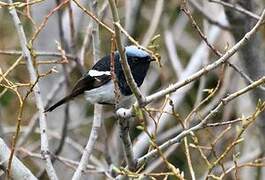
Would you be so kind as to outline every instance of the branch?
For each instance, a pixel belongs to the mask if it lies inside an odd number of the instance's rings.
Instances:
[[[222,57],[222,53],[219,51],[212,45],[209,42],[207,38],[199,27],[191,14],[190,10],[186,7],[186,4],[185,4],[182,9],[184,13],[188,16],[192,23],[192,24],[195,28],[202,39],[204,40],[207,45],[219,58]],[[231,67],[238,73],[240,74],[242,78],[243,78],[250,84],[254,82],[247,74],[242,71],[244,70],[242,70],[232,63],[228,61],[227,60],[227,64]],[[262,86],[258,87],[263,90],[265,90]]]
[[[11,170],[11,175],[10,177],[15,180],[37,180],[37,179],[32,173],[18,158],[14,156],[11,165],[12,172]],[[8,163],[8,158],[10,155],[10,151],[8,147],[5,143],[1,137],[0,139],[0,165],[7,169]]]
[[[119,27],[120,23],[119,17],[118,15],[118,11],[115,3],[114,0],[109,0],[109,2],[111,9],[113,17],[115,32],[115,36],[118,49],[120,56],[122,68],[125,76],[125,78],[131,90],[136,97],[138,104],[141,106],[145,100],[145,98],[141,93],[135,82],[130,69],[125,52],[125,50],[122,44],[121,39],[121,32]],[[124,118],[118,117],[119,121],[120,129],[120,135],[123,145],[123,147],[127,164],[130,170],[134,170],[136,166],[136,162],[134,156],[132,146],[132,144],[129,133],[129,120],[128,118]]]
[[[23,145],[27,140],[30,136],[32,132],[36,129],[38,121],[38,113],[35,113],[32,117],[27,126],[29,127],[26,132],[23,133],[18,140],[17,145],[18,147]],[[60,79],[58,79],[56,84],[51,88],[50,92],[46,96],[45,108],[49,107],[51,105],[52,101],[54,98],[58,93],[62,87],[64,83],[65,79],[63,75]],[[70,65],[68,69],[68,73],[71,73],[76,64],[72,64],[74,65]]]
[[[34,55],[39,56],[55,57],[61,58],[62,56],[63,55],[59,52],[52,52],[38,51],[34,51]],[[0,50],[0,54],[7,55],[12,55],[17,56],[15,55],[20,55],[24,52],[21,51],[13,50]],[[65,56],[69,59],[75,60],[74,59],[76,58],[73,55],[69,54],[65,54]]]
[[[204,42],[201,42],[199,46],[197,47],[195,52],[192,55],[189,61],[189,65],[186,65],[185,69],[179,78],[179,81],[183,80],[187,78],[194,73],[200,69],[203,63],[203,59],[207,57],[209,52],[208,53],[208,48],[205,44]],[[193,84],[193,82],[185,87],[175,92],[170,95],[170,98],[173,102],[175,108],[176,108],[180,105],[188,91],[192,88]],[[148,146],[149,142],[149,138],[143,131],[137,138],[142,140],[141,141],[137,141],[134,145],[134,151],[137,157],[141,155],[139,154],[144,151],[144,149]],[[157,115],[156,119],[157,118],[160,118],[160,121],[158,128],[158,133],[162,131],[171,120],[171,118],[168,114],[164,114],[160,117]],[[217,26],[212,26],[209,30],[209,38],[210,42],[214,42],[217,39],[221,32],[220,28],[216,27]],[[155,127],[154,123],[150,123],[148,126],[148,131],[154,133],[155,129]],[[172,111],[172,106],[168,103],[163,110],[168,112]],[[218,18],[221,22],[225,22],[225,17],[226,16],[222,15]]]
[[[207,1],[223,5],[224,6],[230,8],[246,15],[257,20],[259,20],[263,18],[259,16],[250,11],[247,10],[236,4],[230,4],[230,3],[219,0],[209,0]]]
[[[198,124],[188,129],[183,131],[178,135],[159,146],[159,149],[162,151],[166,149],[172,145],[173,144],[177,144],[185,137],[191,133],[197,131],[206,127],[206,122],[207,124],[208,120],[215,116],[220,109],[225,105],[236,98],[261,85],[265,83],[265,76],[262,77],[262,78],[256,81],[250,85],[226,97],[222,99],[220,103],[212,110],[210,114],[209,114]],[[145,163],[149,161],[153,158],[157,156],[158,151],[157,150],[153,150],[151,151],[142,157],[138,159],[137,167],[138,166],[139,167]]]
[[[263,10],[262,14],[260,19],[252,29],[247,33],[246,33],[244,37],[239,41],[231,48],[220,58],[213,63],[208,65],[209,66],[204,67],[200,70],[193,74],[187,78],[172,85],[165,89],[155,93],[146,97],[145,106],[153,101],[158,99],[179,89],[196,80],[202,76],[215,69],[221,65],[227,62],[229,58],[235,54],[243,45],[247,43],[250,38],[258,31],[258,29],[263,23],[265,15],[265,10]],[[121,109],[118,113],[119,116],[123,117],[123,115],[126,115],[126,117],[132,116],[132,108],[130,109]]]
[[[94,150],[97,140],[99,136],[99,131],[101,127],[102,124],[103,106],[99,104],[95,104],[94,107],[94,117],[92,127],[87,145],[86,146],[80,162],[74,174],[72,179],[74,180],[78,180],[83,176],[87,166],[89,160],[93,150]],[[99,60],[100,56],[99,49],[100,49],[99,30],[98,24],[94,21],[92,21],[92,37],[93,51],[93,55],[94,63],[95,63]],[[96,16],[97,14],[97,2],[95,1],[89,1],[89,6],[92,11]]]
[[[74,170],[76,169],[76,166],[78,166],[79,162],[60,156],[53,155],[54,158],[60,162],[65,165],[66,168],[70,168]],[[89,163],[86,167],[85,173],[87,174],[90,173],[103,173],[107,176],[109,176],[108,171],[109,170],[90,164]],[[41,159],[42,158],[40,154],[36,153],[34,153],[24,148],[21,148],[17,150],[25,156],[37,159]]]
[[[32,61],[30,52],[28,48],[27,47],[27,42],[22,23],[19,18],[17,14],[16,9],[10,9],[10,13],[13,19],[18,35],[23,54],[23,56],[25,59],[27,63],[27,68],[29,72],[30,76],[30,78],[32,85],[35,81],[36,83],[33,89],[33,90],[36,100],[36,104],[39,111],[39,121],[41,132],[41,150],[44,161],[45,159],[46,165],[46,170],[50,179],[54,180],[58,179],[55,171],[53,167],[51,162],[51,158],[49,152],[48,138],[46,132],[47,126],[46,121],[46,117],[44,113],[44,108],[40,90],[37,80],[37,74],[34,68]],[[13,3],[12,0],[9,0],[10,3]]]
[[[158,25],[160,21],[160,18],[162,14],[163,10],[164,0],[157,0],[156,3],[152,18],[152,20],[146,33],[143,39],[143,42],[142,43],[144,47],[148,46],[148,45],[150,41],[154,35],[154,34],[156,31]]]
[[[73,0],[76,5],[81,9],[89,16],[101,26],[103,27],[112,34],[114,34],[114,31],[109,27],[105,24],[92,13],[82,6],[77,0]]]
[[[101,118],[102,112],[102,107],[100,104],[95,110],[94,112],[95,114],[93,122],[93,125],[90,134],[88,142],[83,152],[83,154],[80,162],[77,169],[74,174],[72,180],[78,180],[83,176],[87,166],[88,162],[89,159],[92,153],[92,151],[94,148],[96,141],[98,137],[98,133],[99,129],[101,126],[101,122],[102,116]]]
[[[118,11],[115,3],[114,0],[109,0],[109,3],[110,5],[113,18],[114,29],[115,31],[115,35],[117,46],[120,56],[122,68],[125,76],[125,78],[131,90],[136,97],[137,100],[139,105],[140,105],[141,107],[145,100],[145,98],[140,91],[136,84],[132,75],[131,70],[129,66],[125,52],[125,49],[122,44],[121,39],[121,32],[119,27],[120,21],[118,14]]]
[[[205,10],[196,0],[189,0],[189,1],[196,10],[199,11],[208,22],[221,28],[226,30],[230,30],[230,28],[227,24],[223,24],[213,19],[213,17],[206,12],[206,8]]]

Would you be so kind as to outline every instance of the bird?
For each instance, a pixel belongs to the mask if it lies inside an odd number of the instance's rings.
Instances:
[[[50,112],[65,103],[69,101],[82,94],[84,94],[86,100],[91,104],[96,104],[94,103],[102,104],[106,104],[115,105],[115,92],[114,94],[115,86],[111,77],[111,55],[107,55],[102,58],[76,82],[71,92],[60,100],[51,106],[45,109],[45,112]],[[141,49],[134,45],[130,45],[125,47],[125,52],[127,59],[129,65],[131,70],[132,75],[138,87],[141,86],[146,76],[150,63],[155,60],[149,53]],[[125,78],[121,64],[120,56],[118,51],[114,51],[114,70],[116,77],[118,86],[122,97],[126,99],[127,98],[132,96],[132,92]]]

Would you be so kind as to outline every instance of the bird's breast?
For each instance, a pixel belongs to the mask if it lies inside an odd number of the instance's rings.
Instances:
[[[115,98],[114,85],[113,81],[109,81],[109,82],[99,87],[85,92],[84,94],[87,101],[92,104],[98,103],[103,104],[115,104]],[[118,107],[122,107],[126,108],[130,107],[130,106],[135,99],[131,95],[127,96],[120,94],[119,97],[119,102]]]
[[[114,85],[112,81],[109,81],[109,82],[97,88],[91,89],[93,90],[85,91],[84,95],[85,95],[86,100],[92,104],[97,103],[101,103],[114,104],[115,97],[114,90]]]

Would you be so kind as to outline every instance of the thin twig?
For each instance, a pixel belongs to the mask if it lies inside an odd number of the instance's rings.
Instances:
[[[99,104],[95,104],[94,107],[94,115],[92,127],[87,145],[86,146],[80,162],[73,176],[72,180],[77,180],[81,178],[84,174],[83,172],[87,169],[86,168],[88,161],[92,153],[92,152],[95,148],[96,143],[99,136],[100,129],[102,126],[102,124],[103,106]],[[98,25],[94,20],[92,23],[92,37],[93,51],[93,55],[94,63],[95,63],[99,60],[100,56],[99,49],[100,51],[99,29]],[[97,14],[97,2],[95,1],[89,1],[89,6],[92,11],[96,16]]]
[[[165,0],[157,0],[156,3],[152,17],[152,20],[146,33],[143,39],[143,42],[142,43],[144,47],[148,46],[149,43],[151,39],[152,39],[160,21],[161,16],[163,11],[164,1]]]
[[[209,0],[207,1],[223,5],[224,6],[230,8],[246,15],[257,20],[260,20],[261,17],[252,12],[247,10],[248,9],[245,9],[237,4],[233,4],[226,2],[225,2],[221,0]]]
[[[127,57],[125,53],[125,49],[122,44],[121,39],[121,32],[118,26],[120,23],[118,12],[116,5],[114,1],[115,0],[109,0],[109,3],[111,8],[113,19],[114,23],[113,21],[115,32],[115,36],[118,50],[120,55],[122,68],[125,76],[125,78],[131,90],[135,96],[137,100],[139,105],[141,106],[145,100],[145,98],[137,86],[136,82],[135,82],[131,72],[131,70],[127,60]]]
[[[217,21],[214,20],[206,11],[206,9],[202,9],[204,8],[200,6],[202,5],[198,5],[200,4],[195,0],[189,0],[189,1],[196,10],[199,11],[208,22],[221,28],[226,30],[230,30],[230,27],[226,25],[228,24],[222,24]]]
[[[41,56],[56,57],[60,58],[63,55],[59,52],[49,52],[35,51],[34,54],[36,56]],[[21,51],[13,50],[0,50],[0,54],[7,55],[12,55],[17,56],[15,55],[20,55],[24,52]],[[75,57],[73,55],[69,54],[65,54],[65,56],[69,59],[75,59]]]
[[[14,158],[11,164],[12,173],[11,174],[11,178],[15,180],[25,179],[30,180],[37,180],[37,179],[32,173],[18,158],[14,156]],[[7,169],[8,163],[8,157],[9,157],[11,153],[10,150],[3,140],[4,139],[0,138],[0,165]]]
[[[26,3],[22,2],[11,2],[13,3],[0,2],[0,8],[4,7],[15,8],[17,7],[22,8],[26,6],[30,6],[35,4],[43,2],[45,0],[34,0],[29,2],[27,1]]]
[[[209,169],[209,174],[218,163],[227,156],[228,152],[231,151],[234,146],[243,141],[242,135],[246,130],[248,126],[249,126],[256,120],[260,113],[262,113],[265,109],[265,102],[260,102],[262,103],[258,106],[257,107],[255,112],[249,117],[245,119],[244,119],[241,130],[238,133],[238,134],[232,143],[227,147],[226,148],[224,152],[214,161]],[[230,99],[234,99],[239,94],[240,94],[240,92],[239,90],[237,95],[237,93],[234,93],[234,96],[228,97],[223,99],[223,101],[221,102],[224,106],[228,101],[229,103]],[[265,81],[265,77],[263,77],[263,82]],[[242,90],[241,90],[242,93],[244,91]]]
[[[260,85],[265,83],[265,76],[260,79],[256,81],[250,85],[222,99],[220,103],[218,104],[216,108],[215,108],[198,124],[188,129],[181,132],[180,134],[164,143],[161,145],[159,147],[160,150],[164,150],[173,144],[178,144],[181,140],[182,139],[191,133],[199,130],[204,128],[204,126],[208,121],[210,119],[217,114],[222,107],[234,99],[244,94]],[[137,165],[140,166],[149,161],[153,158],[157,156],[157,150],[153,150],[142,157],[138,159],[138,161]]]
[[[214,123],[208,123],[204,126],[206,127],[210,127],[223,126],[232,124],[244,121],[241,119],[243,118],[239,118],[234,120],[229,121]]]
[[[35,113],[32,117],[29,124],[27,125],[31,128],[28,128],[26,132],[25,132],[21,135],[19,140],[18,141],[17,145],[20,146],[24,144],[30,136],[31,133],[36,129],[38,121],[38,113]],[[51,105],[52,101],[55,97],[64,84],[65,78],[63,77],[61,77],[57,82],[53,88],[52,88],[47,96],[45,104],[45,108],[49,107]],[[72,66],[70,66],[69,69],[68,73],[70,73],[73,69],[74,65]]]
[[[46,121],[46,117],[44,113],[44,107],[39,86],[37,81],[36,81],[38,76],[34,68],[32,61],[31,55],[29,50],[27,47],[27,42],[23,27],[15,9],[10,9],[10,13],[12,16],[18,35],[20,43],[23,53],[23,55],[27,63],[27,68],[29,72],[31,81],[32,83],[37,82],[36,83],[34,87],[33,90],[36,100],[36,104],[39,111],[39,120],[41,132],[41,148],[43,159],[45,160],[46,164],[46,170],[50,179],[54,180],[58,179],[55,171],[53,167],[51,162],[51,158],[49,152],[48,138],[46,133],[47,127]],[[13,3],[12,0],[9,0],[10,3]]]
[[[80,4],[77,0],[73,0],[77,6],[81,9],[89,16],[101,26],[103,27],[112,34],[116,33],[109,27],[105,24],[92,13]]]
[[[239,48],[241,48],[244,44],[248,42],[248,38],[249,39],[255,34],[262,23],[264,19],[265,14],[265,10],[264,10],[261,17],[262,17],[252,29],[247,33],[246,33],[244,37],[231,48],[226,52],[223,56],[213,63],[203,68],[192,75],[188,78],[182,81],[176,83],[165,89],[155,93],[147,97],[146,98],[146,103],[149,103],[156,99],[160,98],[172,92],[173,92],[182,87],[197,79],[203,75],[215,69],[224,63],[227,62],[228,59],[237,52]]]
[[[207,45],[219,58],[223,56],[223,54],[219,51],[212,45],[209,42],[207,38],[199,27],[191,14],[190,10],[188,9],[186,5],[184,5],[182,9],[184,13],[188,16],[192,23],[192,24],[195,28],[200,36],[205,42]],[[232,63],[228,61],[226,63],[242,76],[248,83],[249,84],[253,83],[254,81],[245,73],[235,65]],[[261,86],[259,88],[263,90],[265,90],[265,88]]]
[[[109,3],[111,8],[114,24],[115,32],[115,36],[118,50],[120,55],[122,68],[127,82],[131,90],[137,99],[138,104],[141,106],[145,99],[144,97],[137,86],[132,75],[127,59],[124,48],[121,41],[121,32],[118,26],[116,25],[120,22],[117,8],[114,0],[109,0]],[[134,170],[136,166],[136,163],[132,149],[132,144],[129,133],[129,119],[119,117],[120,132],[120,136],[122,140],[127,164],[130,170]]]
[[[75,170],[77,165],[78,165],[78,162],[76,161],[71,160],[61,156],[53,155],[53,157],[57,159],[61,162],[67,166],[69,166]],[[18,148],[18,151],[26,155],[23,156],[29,156],[35,158],[42,159],[41,154],[35,153],[32,152],[24,148],[20,148],[19,150]],[[88,164],[86,168],[86,172],[101,173],[105,170],[100,170],[100,169],[90,164]]]
[[[47,16],[45,16],[44,20],[42,22],[35,32],[34,33],[28,44],[28,47],[31,48],[32,48],[33,43],[35,39],[36,39],[40,32],[41,32],[48,22],[49,18],[56,12],[69,2],[69,0],[65,0],[63,1],[57,6],[49,12]]]
[[[246,44],[251,37],[257,32],[259,27],[263,24],[265,14],[265,10],[264,10],[259,21],[256,24],[248,33],[246,33],[244,37],[239,41],[231,48],[220,58],[214,62],[201,69],[187,78],[178,82],[174,83],[176,84],[171,85],[167,88],[159,91],[146,97],[145,106],[153,101],[158,99],[179,89],[196,80],[202,76],[215,69],[221,65],[227,62],[229,58],[235,54],[238,50],[240,48],[245,44]],[[116,112],[118,116],[125,117],[131,117],[133,114],[133,109],[131,108],[129,109],[120,109]]]

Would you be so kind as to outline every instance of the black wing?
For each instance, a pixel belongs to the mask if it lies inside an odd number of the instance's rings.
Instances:
[[[100,86],[105,84],[106,83],[111,80],[111,76],[107,75],[105,75],[94,77],[89,76],[87,72],[82,78],[80,78],[74,86],[74,87],[71,93],[53,105],[45,110],[45,112],[49,112],[53,110],[59,106],[71,100],[77,96],[84,93],[84,92]],[[93,70],[104,71],[110,71],[110,56],[105,56],[96,63],[92,68]]]
[[[77,82],[74,86],[74,87],[71,93],[53,105],[45,110],[45,112],[49,112],[53,110],[59,106],[71,100],[77,96],[84,93],[84,92],[101,86],[111,80],[111,76],[107,75],[98,76],[96,77],[92,77],[88,75],[86,75],[77,81]]]

